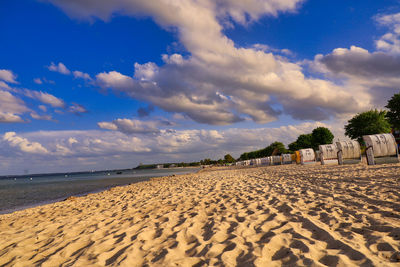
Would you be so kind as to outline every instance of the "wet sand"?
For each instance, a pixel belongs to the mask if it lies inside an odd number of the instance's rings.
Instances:
[[[106,191],[0,216],[0,266],[98,266],[111,265],[134,266],[211,266],[297,266],[400,266],[400,164],[374,166],[359,165],[349,166],[279,166],[239,169],[209,170],[194,174],[160,178],[123,187],[116,187]]]

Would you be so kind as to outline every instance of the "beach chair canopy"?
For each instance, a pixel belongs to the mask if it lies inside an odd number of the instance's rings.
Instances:
[[[314,150],[311,148],[307,148],[309,149],[303,149],[299,150],[300,158],[301,156],[301,161],[302,163],[311,162],[315,161],[316,159]]]
[[[290,154],[282,154],[282,161],[285,162],[291,162],[292,160],[292,155]]]
[[[363,136],[363,138],[366,144],[367,149],[372,148],[374,157],[381,157],[392,156],[397,155],[397,145],[395,139],[393,135],[388,133],[389,134],[383,134],[371,135]]]
[[[264,165],[269,165],[269,161],[268,157],[263,157],[265,158],[261,158],[261,164]]]
[[[280,163],[281,163],[281,156],[272,156],[272,159],[275,164]]]
[[[357,141],[353,140],[349,141],[344,141],[336,142],[337,149],[342,152],[342,158],[345,159],[359,159],[361,156],[361,152],[360,145]]]
[[[338,151],[336,144],[329,144],[325,145],[319,145],[319,147],[320,157],[324,159],[337,159],[338,157],[337,153]]]

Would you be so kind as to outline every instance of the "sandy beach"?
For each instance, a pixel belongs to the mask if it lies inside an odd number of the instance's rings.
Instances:
[[[101,266],[108,265],[137,266],[292,266],[400,266],[400,164],[374,166],[359,165],[349,166],[282,166],[236,169],[222,169],[208,170],[195,174],[159,178],[123,187],[116,187],[106,191],[0,216],[0,266]]]

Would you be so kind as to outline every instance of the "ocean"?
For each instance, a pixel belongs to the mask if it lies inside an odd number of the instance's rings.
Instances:
[[[99,192],[115,186],[126,185],[137,182],[149,180],[149,178],[154,177],[166,176],[174,174],[183,174],[196,172],[199,168],[176,168],[172,169],[129,170],[119,171],[110,171],[81,173],[61,174],[53,174],[0,177],[0,214],[10,213],[14,211],[36,206],[63,200],[71,196],[80,196],[89,193]]]

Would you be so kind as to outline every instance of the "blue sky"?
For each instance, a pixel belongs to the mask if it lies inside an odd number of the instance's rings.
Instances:
[[[206,157],[218,158],[229,152],[235,156],[247,150],[264,147],[275,140],[291,143],[300,133],[308,132],[320,124],[329,127],[339,137],[343,137],[343,124],[355,113],[373,108],[382,108],[385,102],[399,87],[397,68],[400,64],[400,9],[399,1],[356,1],[278,0],[250,1],[245,5],[230,0],[210,1],[179,0],[174,3],[132,0],[102,1],[86,0],[6,1],[0,4],[0,136],[0,174],[20,173],[23,168],[32,172],[73,171],[95,169],[132,167],[139,163],[197,160]]]

